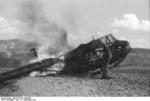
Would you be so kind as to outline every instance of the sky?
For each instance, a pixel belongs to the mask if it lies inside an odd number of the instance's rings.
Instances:
[[[68,34],[68,40],[71,45],[77,45],[88,41],[91,40],[93,35],[100,32],[100,36],[106,35],[110,33],[114,34],[118,39],[128,40],[130,42],[132,47],[145,48],[150,48],[150,29],[149,8],[150,10],[149,4],[149,0],[39,0],[39,1],[42,6],[42,13],[51,23],[55,22],[57,25],[61,26],[65,29]],[[17,36],[19,36],[23,33],[21,30],[20,26],[22,25],[22,21],[18,18],[18,10],[20,6],[21,3],[25,1],[26,0],[0,0],[0,39],[6,39],[21,38]]]

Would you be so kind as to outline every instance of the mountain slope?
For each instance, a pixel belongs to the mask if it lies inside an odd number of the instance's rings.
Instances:
[[[135,48],[133,48],[131,52],[130,52],[126,58],[121,64],[121,65],[128,66],[150,66],[150,49]]]
[[[14,40],[0,40],[0,67],[18,67],[18,66],[26,64],[32,57],[33,59],[33,55],[30,53],[30,49],[35,48],[37,47],[35,43],[32,43],[16,39],[12,39]]]

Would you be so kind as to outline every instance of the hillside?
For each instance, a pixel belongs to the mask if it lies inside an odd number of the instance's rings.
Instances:
[[[33,56],[30,51],[30,49],[35,48],[37,47],[35,43],[28,42],[16,39],[12,39],[14,40],[0,40],[0,67],[7,67],[9,68],[14,67],[18,67],[18,66],[26,64],[32,57],[33,59]]]
[[[127,66],[150,66],[150,49],[135,48],[133,48],[131,52],[130,52],[126,58],[120,65]]]

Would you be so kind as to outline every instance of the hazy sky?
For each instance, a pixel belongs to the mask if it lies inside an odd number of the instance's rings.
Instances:
[[[40,0],[44,10],[43,11],[49,20],[51,22],[55,22],[59,25],[63,27],[68,33],[68,39],[70,43],[81,43],[91,39],[92,35],[99,32],[103,32],[104,34],[113,33],[117,38],[124,39],[128,40],[134,48],[135,47],[150,48],[150,33],[149,4],[149,0]],[[17,21],[18,21],[17,13],[19,6],[20,3],[26,0],[0,0],[0,39],[14,38],[20,34],[20,33]]]

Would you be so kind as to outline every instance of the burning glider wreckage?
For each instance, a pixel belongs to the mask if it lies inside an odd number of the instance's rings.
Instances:
[[[96,39],[94,39],[88,43],[79,45],[78,47],[68,52],[64,55],[56,58],[50,58],[37,62],[26,65],[11,71],[10,71],[0,74],[0,82],[3,82],[7,80],[13,79],[26,75],[30,73],[30,76],[45,76],[52,75],[54,76],[62,74],[70,74],[70,75],[74,74],[89,73],[90,75],[101,74],[102,78],[108,78],[108,69],[109,69],[116,66],[125,59],[125,58],[129,52],[130,52],[131,48],[128,41],[120,40],[116,39],[112,34],[110,34],[103,37]]]

